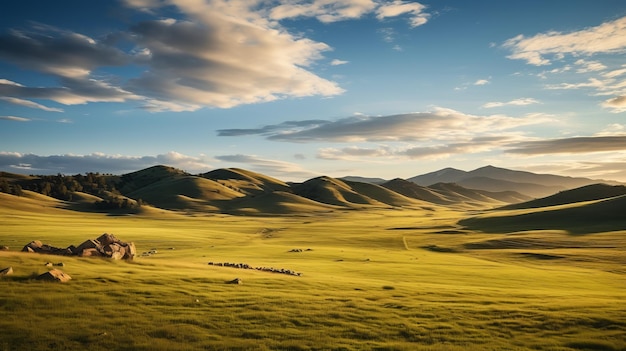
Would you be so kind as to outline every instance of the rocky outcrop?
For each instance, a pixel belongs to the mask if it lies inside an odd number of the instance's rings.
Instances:
[[[49,271],[40,275],[35,278],[37,280],[56,282],[60,282],[64,283],[67,282],[72,279],[69,275],[60,270],[56,269],[53,269]]]
[[[40,240],[35,240],[24,246],[22,252],[30,252],[69,256],[94,257],[102,257],[116,259],[123,259],[132,260],[136,254],[136,248],[133,242],[123,242],[111,234],[105,233],[96,239],[89,239],[77,246],[72,245],[66,248],[59,248],[44,244]]]
[[[13,268],[11,267],[7,267],[3,269],[0,269],[0,276],[12,275],[13,273]]]

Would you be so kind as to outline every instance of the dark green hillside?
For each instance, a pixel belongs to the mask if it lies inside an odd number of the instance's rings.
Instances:
[[[544,207],[568,204],[579,202],[597,200],[612,197],[624,195],[626,194],[626,186],[621,185],[595,184],[590,185],[570,190],[560,192],[551,196],[522,203],[504,206],[500,209],[524,209]]]

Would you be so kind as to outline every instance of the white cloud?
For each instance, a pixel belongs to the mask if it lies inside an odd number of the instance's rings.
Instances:
[[[522,117],[510,117],[502,115],[476,116],[445,108],[436,108],[431,112],[410,113],[385,116],[368,116],[360,115],[334,120],[317,120],[293,121],[251,129],[238,129],[218,130],[218,136],[264,135],[270,140],[296,142],[315,142],[319,141],[350,142],[409,141],[442,140],[463,138],[468,139],[480,134],[509,131],[521,127],[552,122],[551,118],[544,116],[530,115]]]
[[[430,16],[430,15],[424,12],[426,6],[416,2],[411,2],[399,0],[394,0],[387,3],[383,3],[376,11],[376,17],[380,20],[392,17],[396,17],[402,15],[409,14],[411,20],[409,20],[411,27],[416,27],[425,24]]]
[[[313,17],[324,23],[328,23],[351,19],[359,18],[365,14],[370,12],[377,7],[376,1],[368,0],[347,0],[343,1],[321,0],[306,1],[300,0],[291,0],[287,1],[280,1],[281,4],[269,9],[269,17],[274,20],[281,20],[289,18],[306,17]]]
[[[528,64],[537,65],[546,65],[552,62],[548,56],[552,55],[556,59],[561,59],[565,54],[576,55],[590,55],[600,53],[614,53],[623,52],[626,48],[626,16],[612,21],[606,22],[600,25],[568,33],[563,33],[554,31],[543,33],[530,37],[526,37],[519,35],[504,42],[503,46],[513,52],[507,58],[525,60]]]
[[[30,120],[32,119],[28,118],[13,116],[0,116],[0,120],[14,121],[19,122],[25,122],[32,121]]]
[[[598,61],[587,61],[583,59],[578,60],[573,63],[581,67],[575,72],[580,73],[585,73],[604,70],[608,67]]]
[[[520,99],[516,99],[506,102],[490,102],[486,103],[481,107],[486,108],[491,108],[507,106],[522,106],[541,103],[537,100],[532,98],[518,98]]]
[[[32,101],[28,100],[11,97],[0,97],[0,100],[6,101],[6,102],[26,107],[39,109],[50,112],[63,112],[63,109],[55,108],[48,107]]]
[[[94,153],[86,155],[76,155],[72,154],[43,156],[34,154],[0,151],[0,170],[15,172],[19,170],[25,170],[37,174],[74,174],[88,172],[95,172],[121,174],[135,171],[160,164],[175,167],[193,173],[201,173],[210,170],[211,166],[205,156],[194,157],[182,154],[174,151],[154,156],[109,155],[101,153]]]
[[[612,112],[617,113],[626,112],[626,96],[619,96],[607,100],[602,103],[602,107],[608,108],[612,110]]]
[[[486,79],[480,79],[478,80],[472,84],[475,85],[480,86],[482,85],[486,85],[490,83],[490,81]]]
[[[335,59],[331,61],[331,65],[335,66],[347,64],[350,62],[348,61],[343,60]]]

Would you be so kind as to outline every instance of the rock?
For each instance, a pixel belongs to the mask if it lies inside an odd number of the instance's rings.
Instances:
[[[114,243],[118,243],[120,241],[112,234],[104,233],[96,239],[103,247]]]
[[[37,280],[48,281],[59,282],[63,282],[61,283],[67,282],[72,279],[69,275],[57,269],[53,269],[49,271],[40,275],[35,278]]]
[[[8,268],[1,269],[0,272],[0,276],[12,275],[13,273],[13,268],[11,267],[6,267]]]
[[[9,250],[9,246],[4,245],[0,245],[0,250]]]
[[[125,246],[125,250],[126,252],[123,258],[123,259],[132,260],[136,255],[136,248],[134,242],[127,242]]]
[[[95,248],[89,248],[82,250],[82,251],[79,255],[79,256],[84,257],[100,257],[103,255]]]
[[[242,280],[240,278],[236,278],[232,280],[227,282],[227,284],[242,284]]]
[[[38,240],[33,240],[35,241],[32,241],[28,244],[23,247],[22,252],[36,252],[43,246],[42,242]]]
[[[47,262],[43,265],[47,267],[51,267],[54,265],[50,262]]]
[[[76,248],[76,253],[77,251],[80,256],[86,249],[97,249],[95,250],[100,251],[102,250],[102,246],[98,241],[94,240],[86,240],[86,241],[82,243]]]

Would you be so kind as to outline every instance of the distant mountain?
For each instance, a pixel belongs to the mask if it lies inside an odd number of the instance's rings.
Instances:
[[[473,204],[480,203],[491,204],[498,203],[516,203],[530,200],[529,197],[513,191],[492,192],[483,190],[469,189],[454,183],[440,183],[434,184],[428,187],[421,186],[406,180],[396,178],[382,185],[383,186],[406,196],[434,203],[443,205],[463,203]]]
[[[439,182],[446,183],[456,183],[468,188],[491,191],[516,191],[525,195],[536,197],[544,197],[565,190],[579,187],[591,184],[598,183],[599,181],[586,178],[579,178],[569,177],[547,174],[539,174],[528,172],[512,170],[490,166],[486,166],[467,172],[451,168],[446,168],[439,171],[429,173],[409,178],[408,180],[422,186],[428,186]]]
[[[506,191],[515,191],[531,197],[532,198],[537,198],[542,197],[568,189],[566,187],[545,185],[534,183],[523,183],[486,177],[469,177],[459,181],[456,183],[468,188],[477,189],[482,189],[495,192]]]

